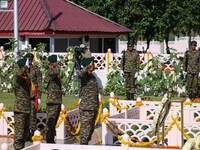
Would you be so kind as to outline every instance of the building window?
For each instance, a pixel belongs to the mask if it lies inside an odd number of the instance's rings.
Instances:
[[[69,38],[69,45],[67,46],[81,46],[79,45],[83,42],[81,42],[81,38]]]
[[[5,51],[6,50],[13,48],[12,47],[12,45],[4,45],[9,42],[10,42],[9,38],[0,38],[0,46],[3,46]]]
[[[32,48],[37,48],[37,46],[39,43],[43,43],[47,45],[46,46],[45,50],[49,52],[50,52],[50,39],[48,38],[29,38],[29,45],[30,43]]]
[[[6,0],[1,0],[0,3],[0,8],[8,8],[8,1]]]
[[[105,54],[108,50],[109,47],[113,53],[116,53],[116,49],[115,45],[116,47],[116,42],[115,38],[104,38],[104,52]]]
[[[55,38],[54,45],[54,52],[66,52],[68,45],[68,39],[66,38],[57,38],[56,40]]]
[[[93,53],[102,53],[102,38],[91,38],[90,41],[90,51]]]

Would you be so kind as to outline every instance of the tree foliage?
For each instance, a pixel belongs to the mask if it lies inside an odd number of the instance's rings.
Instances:
[[[147,40],[147,48],[148,48],[151,40],[154,39],[161,41],[166,40],[167,43],[169,39],[169,34],[172,33],[177,36],[183,35],[190,37],[200,33],[200,0],[124,0],[126,1],[118,0],[71,0],[75,3],[89,10],[109,19],[133,30],[130,34],[130,40],[135,41],[142,39]]]

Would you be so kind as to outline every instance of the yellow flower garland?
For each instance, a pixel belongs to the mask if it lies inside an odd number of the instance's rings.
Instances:
[[[14,129],[15,129],[14,125],[7,119],[6,118],[2,112],[6,109],[5,105],[1,111],[0,109],[0,119],[1,117],[1,116],[5,119],[8,124]]]
[[[71,131],[70,127],[68,125],[66,120],[67,114],[67,113],[63,115],[63,113],[60,113],[60,118],[56,125],[57,128],[64,120],[65,125],[67,129],[71,135],[77,135],[79,133],[80,129],[80,124],[81,126],[80,121],[78,127],[79,128],[77,128],[75,133]],[[101,99],[100,106],[97,117],[95,121],[95,127],[98,122],[101,111],[102,105],[102,101]]]
[[[38,136],[34,135],[32,138],[33,142],[40,141],[44,140],[43,139],[43,136],[42,135]]]
[[[121,108],[122,107],[116,104],[117,98],[114,98],[113,102],[112,99],[111,101],[109,97],[108,101],[108,102],[109,102],[113,105],[118,109],[121,111],[124,109],[128,109],[130,107],[126,106],[125,106]]]
[[[192,105],[192,102],[184,102],[185,105]]]
[[[136,101],[135,106],[136,108],[136,106],[140,106],[145,105],[141,102],[143,101]]]
[[[109,117],[109,113],[105,115],[102,114],[102,119],[101,121],[105,123],[107,126],[113,133],[114,134],[116,135],[122,144],[127,145],[128,143],[128,145],[143,146],[151,144],[155,142],[156,140],[157,142],[157,138],[152,140],[152,141],[140,143],[134,143],[130,141],[124,141],[121,136],[118,135],[111,127],[106,121],[105,119],[108,115]],[[175,123],[178,127],[180,129],[181,129],[179,125],[177,125],[178,124],[177,121],[180,117],[178,115],[175,119],[173,116],[171,116],[172,120],[173,120],[170,126],[165,130],[164,134],[165,136],[167,132],[168,134],[168,132],[172,127]],[[189,139],[190,137],[185,133],[184,132],[185,137]],[[162,138],[162,135],[160,135],[160,138]]]

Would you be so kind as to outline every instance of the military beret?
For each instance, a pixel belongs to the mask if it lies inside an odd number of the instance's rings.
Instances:
[[[18,66],[24,66],[26,64],[26,60],[28,59],[21,59],[17,61]]]
[[[24,57],[25,58],[33,59],[34,57],[35,56],[31,53],[27,53]]]
[[[94,57],[92,57],[84,59],[81,63],[81,65],[86,66],[90,64],[94,59]]]
[[[48,60],[50,63],[57,62],[57,55],[52,55],[48,57]]]
[[[129,41],[128,43],[127,41],[127,45],[134,45],[134,43]]]
[[[190,45],[197,45],[197,42],[196,41],[192,41],[191,40]]]

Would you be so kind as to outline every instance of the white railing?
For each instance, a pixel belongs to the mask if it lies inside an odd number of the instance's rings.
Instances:
[[[2,116],[0,119],[0,135],[6,136],[7,135],[14,135],[14,130],[6,121]],[[70,134],[67,129],[66,131],[66,127],[64,123],[63,121],[56,129],[57,133],[56,139],[65,139],[70,136]],[[78,109],[74,109],[76,110],[69,111],[67,117],[68,115],[69,120],[75,129],[76,128],[78,127],[79,119],[79,111]],[[43,129],[40,131],[43,133],[45,132],[46,122],[45,124],[46,118],[46,113],[37,113],[37,118],[39,121],[37,125],[39,129]],[[8,119],[10,123],[14,124],[14,113],[12,112],[2,112],[6,119]],[[74,132],[69,124],[68,125],[73,133]]]
[[[110,103],[110,115],[107,119],[112,123],[106,122],[113,128],[116,133],[122,133],[118,131],[120,130],[125,133],[129,132],[133,135],[131,137],[135,138],[141,141],[145,139],[148,141],[150,141],[156,138],[156,136],[150,136],[151,127],[150,126],[153,122],[153,118],[155,114],[156,109],[160,102],[144,101],[141,102],[145,105],[141,106],[133,107],[135,105],[136,101],[117,100],[122,107],[127,106],[129,106],[129,109],[124,110],[120,113],[118,109]],[[199,111],[200,105],[199,103],[195,103],[190,106],[191,105],[184,105],[183,111],[184,121],[184,132],[191,137],[195,137],[200,134],[200,124],[199,119],[200,121],[200,115]],[[165,137],[166,143],[164,143],[170,146],[181,146],[181,132],[179,128],[174,124]],[[120,143],[119,139],[118,141],[113,141],[115,135],[111,132],[105,124],[102,124],[102,140],[103,144],[110,145],[116,145]],[[173,102],[169,113],[167,117],[165,122],[165,126],[166,128],[170,126],[173,121],[171,117],[172,115],[175,119],[177,116],[181,116],[181,104],[177,102]],[[176,120],[181,128],[181,123],[179,118],[179,120]],[[114,128],[115,125],[118,129]],[[107,140],[106,137],[110,137]],[[187,140],[185,136],[184,138],[186,140]]]

